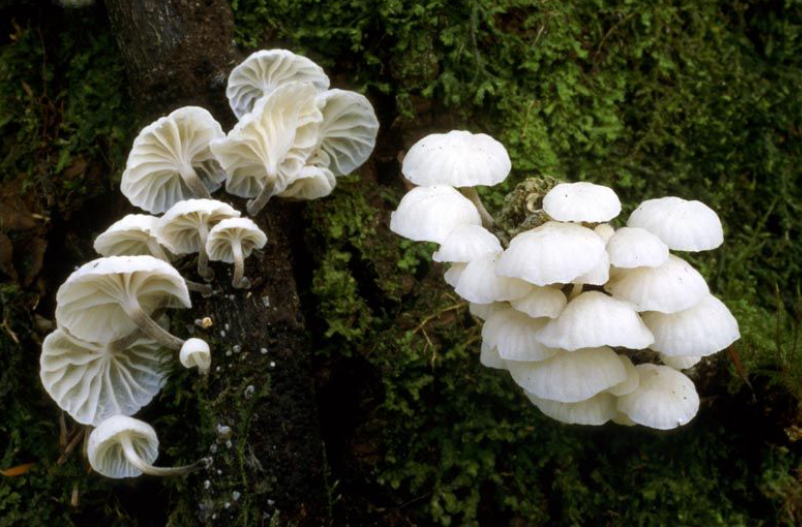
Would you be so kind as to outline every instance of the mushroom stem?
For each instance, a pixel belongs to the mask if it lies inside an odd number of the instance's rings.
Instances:
[[[189,291],[201,293],[205,297],[211,296],[213,291],[211,286],[208,284],[203,284],[185,279],[185,282]]]
[[[211,199],[211,195],[209,191],[197,175],[193,168],[191,166],[181,170],[180,174],[184,182],[190,189],[196,198],[200,198]]]
[[[568,297],[569,301],[575,298],[581,294],[583,290],[583,284],[579,283],[581,284],[574,284]]]
[[[208,282],[214,279],[214,271],[208,267],[208,255],[206,251],[206,243],[208,235],[208,229],[205,222],[201,222],[199,227],[200,247],[198,257],[197,270],[200,276]]]
[[[485,208],[477,191],[474,187],[463,187],[458,190],[475,205],[480,215],[482,222],[482,226],[489,229],[495,224],[495,220]]]
[[[256,198],[248,201],[247,206],[247,211],[250,216],[256,216],[268,202],[274,194],[276,189],[275,183],[266,183],[262,188]]]
[[[232,283],[232,287],[239,289],[246,289],[250,287],[250,282],[248,278],[244,277],[244,259],[241,246],[241,240],[235,237],[232,241],[232,249],[234,261],[234,273]]]
[[[145,312],[142,309],[138,301],[134,298],[126,305],[126,312],[131,319],[140,329],[140,330],[163,346],[175,350],[180,350],[184,342],[183,340],[174,336],[164,329]]]
[[[156,467],[144,462],[135,449],[130,437],[123,435],[120,439],[120,443],[122,447],[123,453],[128,462],[145,474],[156,476],[176,476],[186,474],[209,466],[209,462],[208,458],[203,458],[197,462],[190,465],[175,467]]]
[[[171,263],[168,257],[161,246],[155,238],[151,237],[147,241],[148,248],[151,253],[154,257],[158,258],[166,262]]]

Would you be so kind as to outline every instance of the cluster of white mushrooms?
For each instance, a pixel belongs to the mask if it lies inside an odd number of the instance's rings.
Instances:
[[[366,161],[374,147],[379,124],[369,101],[359,93],[329,88],[329,78],[313,61],[285,50],[265,50],[254,53],[231,72],[227,89],[230,105],[240,122],[227,134],[206,109],[191,106],[180,108],[144,128],[135,140],[122,177],[121,190],[132,204],[154,215],[131,214],[118,221],[95,239],[94,248],[102,257],[85,264],[71,274],[57,292],[56,330],[43,341],[40,377],[45,388],[58,405],[79,423],[95,427],[88,439],[87,453],[92,469],[111,478],[179,474],[203,466],[203,462],[179,468],[159,468],[152,466],[158,454],[158,440],[152,426],[131,417],[155,397],[165,382],[165,349],[179,351],[181,365],[207,373],[212,362],[209,344],[198,338],[184,340],[169,333],[168,309],[191,307],[190,290],[213,295],[211,285],[184,279],[171,263],[182,255],[197,253],[197,273],[202,281],[213,281],[209,260],[234,264],[232,287],[242,289],[251,287],[244,273],[244,258],[265,246],[267,238],[257,225],[229,204],[210,198],[224,183],[229,194],[252,199],[247,204],[248,213],[255,217],[272,196],[306,200],[324,197],[333,191],[337,176],[346,175]]]
[[[483,365],[508,371],[530,400],[545,414],[564,423],[601,425],[609,421],[664,430],[687,424],[698,412],[699,398],[692,380],[678,370],[690,369],[704,357],[724,349],[740,337],[737,322],[722,302],[712,295],[703,277],[689,263],[668,251],[702,251],[717,248],[723,241],[722,226],[715,212],[701,202],[669,197],[644,201],[630,216],[625,227],[616,229],[609,223],[622,211],[620,201],[611,188],[589,183],[564,183],[554,186],[543,198],[544,223],[516,235],[505,249],[491,230],[494,222],[481,205],[474,186],[498,184],[508,176],[512,164],[503,145],[486,135],[454,131],[426,136],[411,147],[403,162],[403,175],[416,186],[405,195],[391,218],[391,230],[408,239],[440,244],[432,260],[451,263],[444,278],[470,305],[470,312],[483,321],[481,359]]]

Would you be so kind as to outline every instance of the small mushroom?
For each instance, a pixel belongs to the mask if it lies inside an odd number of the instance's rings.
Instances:
[[[663,430],[673,429],[688,423],[698,412],[700,401],[693,382],[683,374],[669,367],[651,364],[641,364],[636,366],[640,379],[639,387],[630,393],[620,397],[617,404],[618,410],[638,424],[652,428]]]
[[[252,220],[245,218],[231,218],[220,222],[210,231],[206,247],[210,259],[214,261],[221,261],[234,264],[234,271],[232,283],[233,287],[245,289],[250,288],[250,281],[244,277],[244,259],[248,257],[254,249],[262,249],[267,241],[267,237]]]
[[[607,392],[602,392],[586,400],[572,403],[567,403],[542,399],[529,392],[525,392],[530,401],[545,415],[562,423],[573,424],[599,426],[613,419],[617,413],[616,406],[616,398]]]
[[[531,285],[522,280],[500,276],[496,273],[497,265],[500,254],[489,253],[466,264],[464,269],[461,273],[455,287],[455,292],[461,297],[471,302],[484,304],[501,301],[507,301],[523,297],[529,292]]]
[[[136,477],[145,474],[156,476],[177,476],[208,467],[209,463],[208,459],[203,459],[191,465],[169,468],[152,466],[158,455],[159,442],[155,431],[148,423],[126,416],[118,415],[109,418],[99,424],[90,434],[87,445],[87,456],[92,469],[107,477],[114,479]]]
[[[390,226],[391,231],[405,238],[415,241],[428,241],[442,244],[456,227],[467,224],[481,225],[481,218],[474,204],[452,187],[444,185],[417,187],[409,191],[402,199],[396,211],[392,212]]]
[[[209,345],[203,340],[196,338],[191,338],[186,340],[180,351],[179,359],[182,365],[186,368],[198,367],[199,372],[203,374],[208,373],[211,365],[211,354]]]
[[[431,256],[435,262],[468,262],[491,253],[501,253],[503,249],[497,237],[480,225],[468,224],[457,226],[450,232],[437,251]]]
[[[616,230],[607,243],[606,249],[610,257],[610,263],[617,268],[628,269],[640,267],[655,267],[665,264],[669,257],[669,250],[665,243],[657,236],[644,229],[633,227],[626,227]]]
[[[576,183],[561,183],[552,188],[543,198],[543,210],[552,218],[559,221],[572,222],[586,222],[595,223],[608,221],[616,217],[621,212],[621,204],[615,192],[608,187],[586,182],[578,182]]]
[[[320,131],[318,150],[326,153],[331,162],[326,165],[336,177],[349,174],[364,163],[373,151],[379,127],[379,123],[372,106],[366,97],[356,92],[337,89],[331,89],[317,95],[317,103],[323,115]]]
[[[113,224],[95,239],[94,244],[95,251],[102,256],[151,255],[167,262],[171,261],[159,243],[155,233],[159,217],[141,214],[129,214]]]
[[[658,236],[671,250],[682,251],[701,251],[715,249],[723,243],[723,229],[717,214],[710,207],[699,201],[690,201],[675,197],[666,197],[643,201],[630,216],[627,222],[627,227],[637,227],[642,228]]]
[[[559,353],[559,350],[547,347],[538,341],[537,336],[538,331],[550,320],[546,318],[533,318],[512,308],[497,310],[485,322],[482,329],[483,342],[497,349],[499,355],[502,359],[516,361],[541,361],[552,357]]]

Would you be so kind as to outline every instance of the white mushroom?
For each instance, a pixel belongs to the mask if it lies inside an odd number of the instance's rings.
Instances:
[[[450,232],[437,251],[432,255],[432,259],[437,262],[467,262],[492,253],[501,253],[503,249],[497,237],[480,225],[470,224],[457,226]]]
[[[500,356],[497,348],[493,347],[484,341],[481,346],[480,358],[480,362],[483,366],[495,369],[506,369],[506,362]]]
[[[610,263],[614,266],[620,268],[655,267],[662,265],[668,260],[669,250],[665,243],[656,236],[645,229],[630,227],[625,227],[617,230],[607,243],[606,249],[610,257]]]
[[[652,428],[663,430],[673,429],[688,423],[697,413],[699,406],[699,398],[693,382],[683,374],[669,367],[650,364],[641,364],[636,367],[639,373],[640,381],[639,387],[634,391],[618,399],[618,410],[625,414],[635,423]]]
[[[444,274],[444,279],[447,284],[454,288],[456,288],[460,278],[462,274],[467,266],[467,263],[453,263]]]
[[[482,329],[483,342],[497,349],[499,355],[502,359],[516,361],[540,361],[550,358],[557,354],[559,350],[543,346],[537,339],[537,333],[549,319],[545,318],[535,319],[510,307],[494,312],[485,322]]]
[[[525,296],[529,291],[530,285],[521,280],[499,276],[495,272],[500,254],[491,253],[475,259],[468,263],[460,275],[455,290],[458,295],[470,302],[483,304],[501,301],[507,301]]]
[[[670,249],[680,251],[700,251],[714,249],[723,244],[723,231],[721,223],[716,213],[705,204],[698,201],[689,201],[676,197],[665,197],[645,201],[632,213],[627,222],[628,227],[639,227],[645,229],[658,236]]]
[[[211,364],[211,353],[209,345],[203,340],[196,338],[191,338],[186,340],[180,351],[179,358],[182,365],[186,368],[190,368],[197,367],[199,371],[204,374],[209,372]]]
[[[665,365],[677,370],[684,370],[689,369],[700,363],[703,357],[697,356],[668,356],[663,354],[659,354],[660,359]]]
[[[619,355],[619,358],[626,369],[627,375],[624,381],[614,386],[610,387],[607,391],[614,396],[621,396],[632,392],[638,387],[640,382],[638,370],[629,358],[624,355]]]
[[[296,180],[292,183],[282,192],[278,194],[279,197],[300,200],[312,200],[322,198],[329,195],[334,189],[336,185],[336,178],[328,168],[319,166],[307,165],[301,169]]]
[[[214,261],[221,261],[234,264],[234,271],[232,285],[236,288],[250,288],[250,281],[244,275],[244,261],[254,250],[263,248],[267,241],[265,233],[251,220],[247,218],[232,218],[221,221],[210,231],[206,246],[210,259]]]
[[[583,401],[572,403],[566,403],[542,399],[529,392],[524,392],[530,401],[545,415],[558,421],[568,424],[574,424],[600,426],[614,418],[617,412],[616,405],[616,398],[608,393],[603,392]]]
[[[482,320],[486,320],[494,313],[499,310],[509,307],[508,302],[494,302],[485,304],[473,303],[469,303],[469,313],[474,316]]]
[[[95,251],[102,256],[150,255],[169,262],[169,258],[159,243],[155,235],[156,227],[159,218],[154,216],[139,214],[129,214],[113,224],[102,233],[95,238],[94,245]]]
[[[221,186],[225,176],[209,148],[211,141],[224,137],[222,129],[209,112],[202,108],[189,106],[178,109],[143,129],[134,141],[121,182],[121,191],[132,204],[154,214],[162,213],[178,202],[192,197],[205,198]]]
[[[114,479],[136,477],[145,474],[156,476],[171,476],[182,475],[208,466],[208,460],[203,459],[193,465],[171,468],[156,467],[152,465],[158,456],[159,441],[154,429],[145,422],[126,416],[119,415],[108,418],[97,426],[90,434],[87,445],[87,456],[92,469],[107,477]]]
[[[369,157],[374,148],[379,127],[379,123],[372,106],[366,97],[356,92],[333,89],[319,94],[317,100],[323,115],[318,148],[330,156],[331,163],[329,167],[335,176],[347,175],[363,164]]]
[[[428,241],[440,244],[444,243],[449,234],[458,226],[468,224],[481,225],[481,219],[476,208],[472,203],[453,188],[445,185],[439,185],[428,187],[416,187],[409,191],[402,199],[396,211],[391,214],[390,227],[391,231],[401,236],[414,241]]]
[[[534,318],[544,317],[555,318],[560,314],[567,304],[567,299],[564,293],[558,287],[540,286],[531,286],[528,294],[520,298],[515,299],[511,301],[512,307]]]
[[[559,221],[574,222],[586,222],[595,223],[608,221],[618,216],[621,210],[621,205],[619,199],[613,190],[608,187],[586,182],[579,182],[575,183],[564,183],[556,185],[543,197],[543,210],[552,218]]]

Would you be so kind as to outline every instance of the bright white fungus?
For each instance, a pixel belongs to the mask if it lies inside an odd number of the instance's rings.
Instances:
[[[543,210],[552,218],[559,221],[574,222],[588,222],[593,223],[609,221],[619,215],[621,209],[621,204],[615,192],[608,187],[586,182],[578,182],[576,183],[560,183],[553,188],[543,197]]]
[[[640,375],[640,384],[636,390],[618,399],[618,410],[624,413],[635,423],[661,430],[667,430],[679,427],[689,422],[697,413],[699,406],[699,398],[693,383],[688,377],[670,367],[650,364],[641,364],[636,367]]]
[[[402,199],[396,211],[391,214],[390,230],[401,236],[414,241],[428,241],[440,244],[444,243],[451,232],[458,226],[467,224],[481,225],[481,219],[479,213],[473,203],[452,187],[443,185],[426,187],[417,187],[408,192]]]
[[[627,222],[627,226],[643,228],[658,236],[670,249],[680,251],[701,251],[715,249],[723,243],[723,229],[717,214],[704,203],[697,201],[689,201],[676,197],[665,197],[645,201],[632,213]]]

